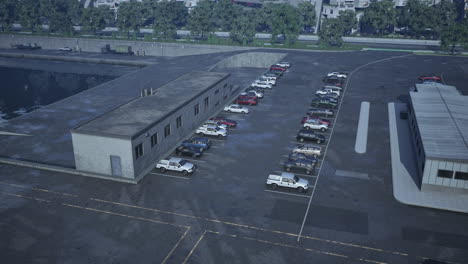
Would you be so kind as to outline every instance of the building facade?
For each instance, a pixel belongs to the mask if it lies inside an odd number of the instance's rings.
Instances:
[[[155,164],[159,160],[178,143],[192,133],[197,127],[225,105],[231,97],[233,87],[228,82],[229,73],[203,72],[193,72],[183,76],[156,89],[148,96],[140,97],[90,121],[75,128],[71,131],[76,166],[77,170],[102,174],[108,176],[128,178],[138,180],[152,170]]]
[[[410,92],[411,103],[408,108],[409,124],[413,138],[412,142],[416,153],[418,172],[422,190],[427,189],[444,189],[448,188],[457,189],[468,189],[468,96],[464,96],[460,94],[456,87],[433,83],[428,84],[417,84],[415,91]]]

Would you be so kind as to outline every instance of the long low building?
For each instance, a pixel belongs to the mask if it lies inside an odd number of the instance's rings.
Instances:
[[[121,177],[139,180],[150,171],[158,160],[181,140],[192,133],[203,121],[207,119],[227,103],[231,95],[233,87],[228,82],[230,73],[208,72],[191,72],[154,90],[147,96],[139,97],[71,130],[76,170],[96,173],[116,177]]]
[[[417,84],[415,91],[410,92],[411,102],[408,109],[409,113],[409,122],[414,140],[413,140],[417,158],[422,190],[427,189],[437,189],[444,190],[448,188],[468,189],[468,96],[464,96],[454,87],[436,83],[429,83],[427,84]]]

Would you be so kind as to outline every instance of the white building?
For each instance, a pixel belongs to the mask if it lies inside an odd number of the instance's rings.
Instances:
[[[415,147],[422,190],[427,189],[468,189],[468,96],[464,96],[460,94],[456,87],[433,83],[428,84],[417,84],[415,91],[410,92],[411,102],[408,109],[409,115],[409,122]]]

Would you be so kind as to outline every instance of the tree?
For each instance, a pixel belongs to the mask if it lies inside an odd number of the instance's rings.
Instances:
[[[276,5],[270,2],[271,3],[264,4],[258,11],[256,10],[251,11],[256,15],[255,16],[256,30],[260,32],[270,32],[271,30],[271,19],[273,15],[274,10],[276,6]]]
[[[394,3],[389,0],[384,0],[379,2],[372,2],[369,7],[364,10],[364,13],[360,20],[361,32],[368,32],[376,34],[388,34],[394,31],[394,25],[396,25],[396,11],[394,7]]]
[[[436,36],[436,37],[440,37],[443,31],[448,28],[454,23],[457,16],[457,14],[456,7],[454,3],[447,0],[442,0],[440,3],[434,6],[434,18],[430,21],[432,21],[432,25],[431,27],[434,32],[435,32]]]
[[[39,2],[36,0],[23,0],[19,2],[19,18],[21,26],[25,29],[29,29],[33,31],[33,32],[41,29],[40,15],[39,10]]]
[[[234,41],[243,45],[245,45],[253,42],[256,33],[255,26],[255,22],[254,20],[251,12],[249,12],[237,17],[233,22],[233,24],[232,28],[230,32],[230,38]]]
[[[205,39],[207,36],[207,34],[214,31],[213,13],[214,7],[214,3],[210,0],[201,0],[194,9],[190,12],[189,19],[189,27],[191,31],[191,34],[195,35],[199,35],[201,39]]]
[[[159,2],[155,10],[155,19],[153,27],[155,36],[160,39],[172,39],[176,36],[177,32],[177,24],[180,24],[187,17],[188,13],[187,9],[182,2],[164,2]]]
[[[343,43],[342,37],[344,33],[344,29],[343,22],[341,21],[337,18],[325,18],[321,26],[321,30],[319,32],[319,42],[321,45],[328,46],[334,46],[341,47]]]
[[[355,12],[352,10],[347,10],[343,11],[340,11],[338,18],[342,23],[343,27],[343,35],[349,35],[351,34],[353,29],[357,28],[358,24],[358,23]]]
[[[40,6],[40,13],[41,17],[45,19],[49,26],[49,31],[53,32],[70,33],[74,32],[73,25],[78,24],[81,14],[82,8],[81,4],[77,1],[59,0],[39,0]]]
[[[302,30],[307,32],[311,30],[315,25],[316,21],[316,17],[315,6],[309,2],[303,2],[299,3],[298,8],[301,17],[302,25],[301,23]]]
[[[120,3],[118,10],[117,17],[117,25],[120,31],[127,32],[127,37],[130,38],[130,31],[138,32],[141,26],[144,21],[144,15],[143,17],[144,12],[142,3],[135,0],[131,0],[128,2],[124,2]]]
[[[109,8],[105,6],[95,7],[90,6],[84,10],[81,19],[81,24],[83,31],[88,32],[94,33],[94,34],[98,31],[103,30],[106,26],[108,21],[112,20],[114,16],[113,11],[109,9]]]
[[[461,45],[467,48],[468,44],[468,22],[466,21],[462,24],[458,23],[454,23],[449,26],[446,30],[444,30],[441,36],[441,47],[446,50],[450,49],[450,52],[453,54],[457,45]]]
[[[276,41],[276,39],[281,33],[286,43],[290,44],[294,43],[299,35],[301,28],[301,18],[298,9],[288,4],[276,4],[273,10],[272,17],[270,18],[271,22],[272,36],[272,42]]]
[[[2,0],[4,1],[0,1],[0,27],[2,32],[9,31],[10,31],[11,27],[13,24],[15,17],[16,7],[17,1],[13,0]]]
[[[214,17],[213,17],[215,25],[219,28],[224,31],[230,31],[232,27],[233,23],[234,20],[241,15],[241,10],[240,6],[236,5],[233,4],[232,1],[228,0],[220,0],[215,4],[213,13]]]

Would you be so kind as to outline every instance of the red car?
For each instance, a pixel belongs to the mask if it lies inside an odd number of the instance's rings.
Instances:
[[[418,78],[420,82],[424,83],[425,82],[433,82],[442,83],[442,78],[439,76],[421,76]]]
[[[239,96],[234,102],[235,104],[244,105],[257,105],[258,103],[258,99],[257,97]]]
[[[288,68],[277,65],[272,65],[270,68],[270,70],[279,70],[283,72],[287,70],[286,69]]]
[[[327,119],[323,119],[317,116],[304,116],[301,121],[302,124],[306,122],[308,120],[318,120],[320,123],[329,125],[330,127],[332,123],[331,121]]]
[[[222,117],[214,117],[209,119],[217,122],[218,122],[218,123],[227,125],[229,127],[235,127],[237,126],[237,122],[233,120]]]

